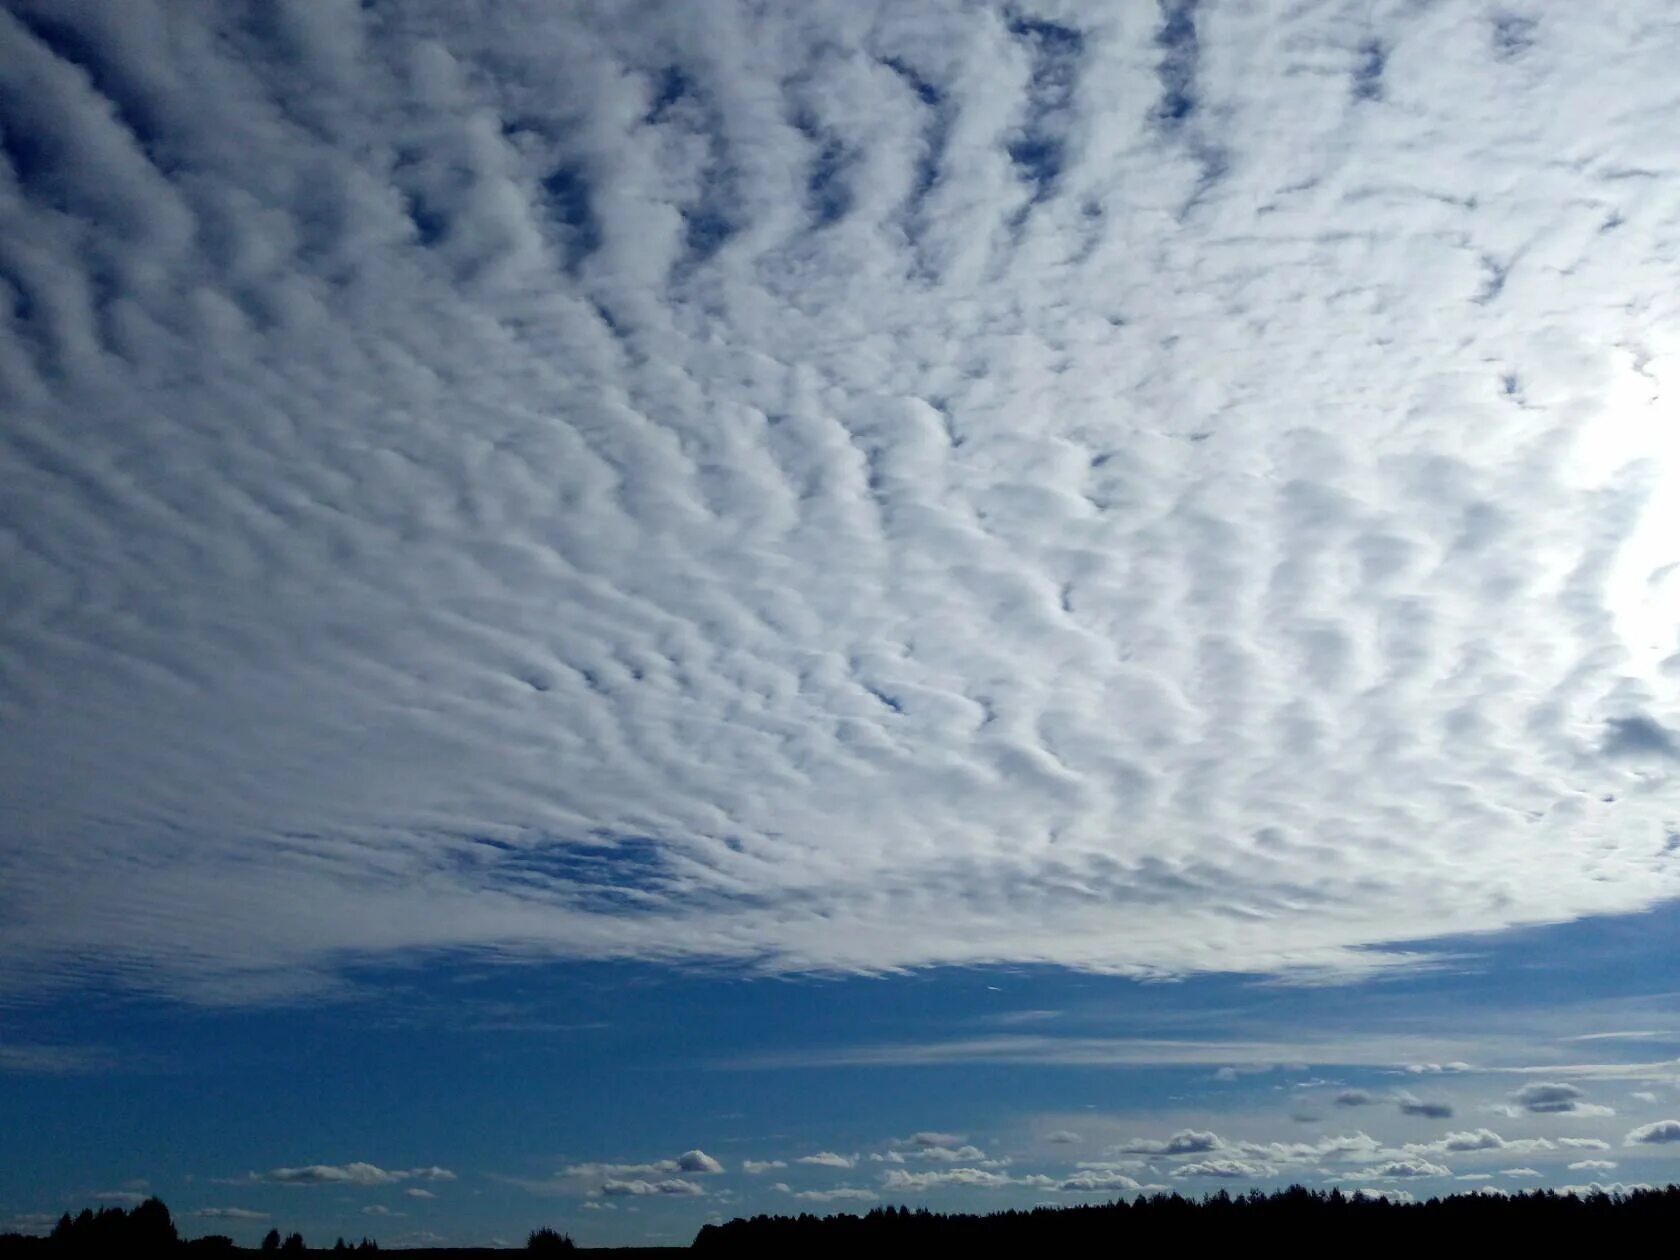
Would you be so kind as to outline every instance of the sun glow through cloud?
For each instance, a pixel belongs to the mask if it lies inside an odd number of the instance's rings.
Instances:
[[[1651,335],[1652,348],[1618,353],[1602,412],[1583,424],[1577,449],[1584,483],[1595,488],[1614,487],[1639,502],[1637,521],[1621,544],[1613,572],[1607,580],[1605,598],[1627,652],[1629,674],[1671,692],[1680,671],[1680,469],[1680,420],[1673,401],[1680,365],[1670,338]]]

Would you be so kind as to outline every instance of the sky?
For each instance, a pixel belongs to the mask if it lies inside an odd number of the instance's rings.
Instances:
[[[1679,17],[1670,4],[1454,0],[548,3],[0,0],[0,1128],[0,1229],[42,1230],[64,1209],[162,1194],[188,1231],[484,1244],[549,1224],[588,1244],[685,1241],[708,1219],[901,1203],[970,1210],[1299,1183],[1398,1195],[1680,1181],[1680,427]]]

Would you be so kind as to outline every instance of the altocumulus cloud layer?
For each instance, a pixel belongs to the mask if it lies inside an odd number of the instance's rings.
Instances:
[[[1680,462],[1668,423],[1680,283],[1671,7],[1453,4],[953,6],[508,5],[463,21],[455,4],[158,5],[12,2],[0,16],[0,380],[3,384],[0,943],[13,983],[101,974],[205,997],[306,989],[343,961],[431,947],[859,969],[1010,958],[1129,972],[1370,967],[1406,956],[1365,946],[1641,907],[1680,891],[1673,797]]]

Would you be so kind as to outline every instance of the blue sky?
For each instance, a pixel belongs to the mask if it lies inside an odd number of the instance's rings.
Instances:
[[[1671,1145],[1628,1138],[1673,1114],[1680,1035],[1665,966],[1680,919],[1664,913],[1443,943],[1438,967],[1351,986],[1301,987],[1226,975],[1147,983],[1046,968],[939,969],[895,978],[781,978],[686,974],[635,963],[503,968],[463,962],[359,974],[335,1002],[199,1012],[111,991],[11,1010],[8,1038],[64,1048],[65,1063],[4,1077],[5,1112],[42,1142],[7,1150],[5,1209],[19,1218],[102,1196],[159,1192],[195,1228],[254,1236],[275,1223],[329,1239],[339,1234],[513,1242],[545,1222],[588,1242],[684,1241],[699,1222],[749,1211],[846,1208],[900,1200],[969,1209],[1102,1199],[1140,1184],[1190,1191],[1298,1180],[1418,1194],[1523,1186],[1661,1183],[1676,1173]],[[684,1183],[700,1193],[602,1194],[611,1183]],[[723,1171],[659,1170],[698,1150]],[[320,1164],[351,1180],[274,1181]],[[1169,1142],[1182,1133],[1195,1149],[1168,1155],[1125,1149]],[[940,1184],[965,1173],[996,1184]]]
[[[68,1206],[159,1191],[192,1228],[480,1242],[554,1223],[588,1242],[677,1241],[729,1214],[919,1202],[974,1208],[1297,1181],[1395,1193],[1666,1181],[1680,1147],[1680,1050],[1668,992],[1680,881],[1680,427],[1680,258],[1671,76],[1680,30],[1665,4],[1322,3],[505,5],[468,22],[453,3],[109,4],[0,0],[0,1015],[0,1097],[33,1143],[0,1155],[1,1226],[37,1228]]]

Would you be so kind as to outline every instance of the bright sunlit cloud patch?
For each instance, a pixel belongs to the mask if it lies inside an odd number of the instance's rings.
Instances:
[[[1680,423],[1676,423],[1673,393],[1680,385],[1680,360],[1671,352],[1624,350],[1615,361],[1602,413],[1582,425],[1577,455],[1585,483],[1596,488],[1616,487],[1637,502],[1637,518],[1618,553],[1604,596],[1628,655],[1628,671],[1665,698],[1673,696],[1675,679],[1680,676],[1680,645],[1676,641],[1676,627],[1680,625]],[[1663,327],[1659,344],[1671,345],[1675,330]]]

